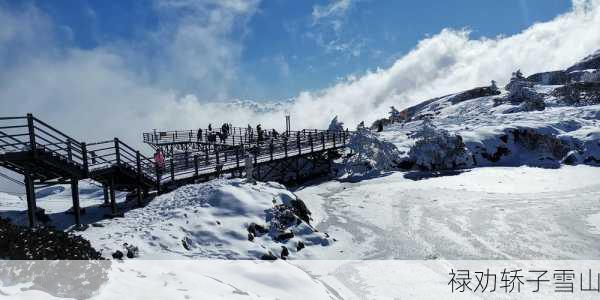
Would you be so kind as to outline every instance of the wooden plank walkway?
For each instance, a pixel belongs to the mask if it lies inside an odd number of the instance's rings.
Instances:
[[[254,166],[260,171],[260,166],[273,168],[278,163],[320,156],[345,147],[350,133],[346,131],[305,130],[285,132],[280,135],[273,130],[265,130],[260,135],[252,129],[233,127],[224,139],[214,138],[217,132],[203,129],[199,135],[198,130],[176,131],[155,131],[143,134],[143,141],[155,149],[163,149],[168,154],[164,170],[159,168],[153,161],[117,138],[104,141],[89,143],[80,142],[36,118],[31,113],[26,116],[12,117],[0,117],[0,166],[21,174],[25,177],[29,224],[35,227],[36,215],[35,185],[72,184],[75,224],[80,225],[78,180],[91,179],[104,185],[105,203],[110,206],[112,215],[118,214],[114,191],[135,191],[141,205],[143,195],[153,190],[160,192],[191,182],[207,181],[222,174],[242,175],[245,169],[246,156],[251,153]],[[288,168],[289,163],[280,168]]]

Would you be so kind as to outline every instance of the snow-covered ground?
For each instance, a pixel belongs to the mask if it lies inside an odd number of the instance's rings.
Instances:
[[[332,181],[295,191],[312,209],[317,229],[328,232],[339,241],[323,250],[320,257],[330,259],[595,259],[600,258],[599,214],[600,210],[600,168],[585,166],[564,166],[559,169],[546,169],[526,167],[495,167],[479,168],[454,175],[415,180],[424,175],[417,172],[395,172],[388,175],[353,183]]]
[[[195,298],[273,298],[350,299],[407,297],[429,291],[429,299],[452,296],[469,299],[472,295],[451,295],[447,285],[449,268],[467,265],[513,266],[528,262],[506,261],[502,259],[599,259],[600,252],[600,168],[585,166],[565,166],[559,169],[546,169],[527,167],[497,167],[479,168],[458,174],[428,178],[414,172],[394,172],[358,182],[329,181],[306,187],[292,193],[275,184],[261,183],[255,186],[238,181],[223,181],[185,187],[176,192],[159,197],[146,207],[127,211],[124,218],[99,221],[105,227],[91,227],[82,233],[97,247],[109,250],[127,241],[140,247],[140,258],[119,263],[113,262],[108,278],[96,298],[104,300],[125,292],[135,298],[159,299],[168,295]],[[311,223],[321,232],[329,232],[333,241],[329,246],[313,245],[291,255],[292,260],[272,262],[257,261],[187,260],[191,258],[209,258],[228,257],[223,253],[232,253],[232,258],[243,258],[253,251],[263,251],[278,244],[269,239],[252,241],[228,231],[246,232],[246,223],[262,221],[273,199],[293,198],[295,193],[313,211]],[[204,227],[213,242],[224,240],[222,246],[215,243],[197,244],[190,252],[177,247],[190,229]],[[36,291],[22,291],[15,285],[1,288],[3,293],[18,298],[33,298],[48,294]],[[52,208],[51,201],[68,203],[68,190],[40,198],[40,205]],[[499,263],[481,262],[462,263],[445,259],[500,259]],[[13,203],[13,210],[21,203],[17,198],[2,196],[3,203]],[[101,194],[84,201],[102,202]],[[170,258],[158,261],[143,258]],[[196,212],[190,207],[192,203],[198,207]],[[574,267],[573,263],[564,263],[568,267]],[[399,286],[410,281],[410,286]],[[235,216],[244,211],[243,217]]]

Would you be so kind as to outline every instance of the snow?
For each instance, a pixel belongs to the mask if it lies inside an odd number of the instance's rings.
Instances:
[[[600,168],[585,166],[564,166],[554,170],[526,167],[512,168],[486,167],[447,176],[419,179],[419,172],[397,172],[386,176],[355,182],[328,182],[298,190],[296,194],[307,202],[313,210],[317,229],[328,232],[337,238],[338,242],[323,250],[320,257],[332,259],[432,259],[595,259],[599,257],[600,242],[586,219],[600,213],[598,198]]]
[[[306,258],[314,257],[313,247],[320,248],[330,243],[323,233],[315,233],[306,222],[292,227],[295,237],[286,242],[274,242],[273,232],[256,237],[252,242],[248,240],[248,227],[252,222],[264,226],[268,229],[274,204],[288,204],[297,197],[278,183],[258,183],[254,185],[239,179],[221,180],[201,184],[188,185],[156,198],[145,207],[126,212],[124,218],[100,221],[103,227],[92,227],[81,233],[84,237],[90,240],[95,248],[110,253],[122,248],[124,243],[137,246],[143,259],[207,258],[230,259],[256,259],[269,252],[277,256],[282,250],[281,246],[286,246],[293,257]],[[303,241],[307,248],[296,251],[298,241]]]

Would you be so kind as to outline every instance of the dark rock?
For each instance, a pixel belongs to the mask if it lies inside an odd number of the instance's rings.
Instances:
[[[510,150],[508,148],[501,146],[497,148],[496,152],[491,155],[486,152],[484,152],[480,155],[484,158],[492,162],[498,162],[501,158],[503,156],[510,154]]]
[[[268,232],[268,230],[263,226],[255,223],[251,223],[247,228],[248,232],[255,236],[259,236]]]
[[[189,245],[188,244],[184,238],[182,241],[182,245],[185,249],[189,251],[190,249]]]
[[[290,205],[292,206],[293,210],[294,213],[302,220],[308,224],[310,224],[310,217],[311,213],[303,201],[299,199],[295,199],[290,201]]]
[[[569,82],[569,77],[565,71],[552,71],[548,72],[537,73],[527,77],[528,81],[544,85],[561,85],[565,84]]]
[[[568,165],[576,165],[578,162],[579,161],[578,156],[576,151],[571,151],[563,158],[562,163]]]
[[[569,72],[579,70],[596,69],[600,69],[600,49],[593,54],[586,57],[581,61],[570,67],[565,71]]]
[[[559,98],[561,102],[567,105],[579,106],[583,106],[600,104],[600,82],[578,82],[574,83],[568,84],[554,90],[553,95],[558,98]]]
[[[454,96],[450,100],[452,104],[456,104],[465,101],[477,98],[499,95],[501,92],[491,87],[479,87],[473,89],[462,92]]]
[[[6,259],[25,260],[78,260],[101,259],[101,254],[90,246],[90,242],[79,236],[45,227],[29,228],[15,225],[5,220],[0,218],[0,258]]]
[[[281,259],[286,260],[289,255],[289,251],[286,246],[281,246],[282,248],[281,254],[280,255]]]
[[[248,233],[248,239],[249,241],[253,241],[254,239],[254,235],[252,233]]]
[[[267,253],[262,255],[261,260],[277,260],[277,257],[270,252]]]
[[[412,169],[415,165],[415,161],[406,159],[402,160],[398,165],[398,167],[401,169],[408,170]]]
[[[276,237],[275,236],[275,240],[279,242],[282,241],[288,240],[294,237],[294,236],[293,232],[289,231],[287,232],[282,232],[278,233]]]
[[[297,251],[299,251],[305,248],[305,244],[301,241],[298,241],[296,248]]]
[[[127,252],[126,256],[131,259],[139,256],[139,251],[138,247],[133,245],[129,245],[126,243],[122,246],[124,246],[127,251]]]
[[[104,225],[100,223],[92,223],[91,226],[94,227],[104,227]]]
[[[112,256],[114,259],[122,260],[124,255],[120,250],[118,250],[116,251],[112,254]]]

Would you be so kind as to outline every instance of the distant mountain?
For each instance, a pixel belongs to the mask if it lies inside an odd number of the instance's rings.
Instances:
[[[509,84],[500,88],[494,84],[424,101],[401,112],[399,116],[377,120],[371,129],[384,129],[380,136],[393,143],[404,153],[404,167],[439,168],[454,168],[493,165],[530,165],[555,168],[561,164],[581,164],[600,165],[600,50],[564,70],[552,71],[523,76],[520,71],[515,72]],[[468,159],[454,160],[440,165],[423,163],[422,157],[413,157],[417,151],[410,151],[418,140],[410,137],[423,129],[423,119],[431,119],[431,125],[442,135],[459,137],[456,147],[462,147]],[[451,156],[442,153],[447,145],[438,145],[428,149],[431,159],[441,161]],[[447,143],[450,139],[430,139],[436,143]]]

